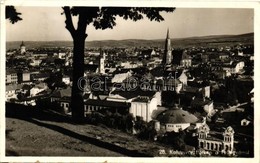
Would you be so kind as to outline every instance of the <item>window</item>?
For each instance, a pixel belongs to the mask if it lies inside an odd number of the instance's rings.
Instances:
[[[204,147],[204,143],[202,142],[200,142],[200,147],[203,148]]]

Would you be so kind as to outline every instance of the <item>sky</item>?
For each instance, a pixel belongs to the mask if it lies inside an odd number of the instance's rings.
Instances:
[[[130,20],[124,20],[118,17],[116,21],[117,25],[113,29],[99,30],[95,30],[93,26],[91,25],[87,27],[87,35],[88,33],[87,41],[100,40],[110,40],[133,39],[165,39],[167,28],[169,28],[170,34],[170,38],[182,38],[198,36],[221,35],[233,35],[254,32],[254,9],[244,9],[234,8],[230,9],[226,8],[178,8],[172,13],[162,13],[165,20],[161,22],[152,22],[147,19],[144,19],[137,22],[134,22]],[[65,27],[65,16],[61,14],[63,10],[59,7],[16,7],[17,11],[22,13],[23,20],[13,24],[6,20],[6,41],[71,41],[72,39],[70,34]],[[74,24],[76,24],[76,17],[74,20]]]

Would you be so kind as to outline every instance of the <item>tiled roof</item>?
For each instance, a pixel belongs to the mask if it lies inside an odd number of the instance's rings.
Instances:
[[[208,99],[205,99],[205,100],[202,98],[195,98],[191,103],[192,106],[203,106],[211,104],[213,101]]]
[[[166,124],[167,123],[175,124],[182,123],[196,123],[198,120],[198,118],[192,114],[186,111],[179,108],[171,108],[173,109],[166,110],[162,112],[158,115],[156,119],[162,123]]]
[[[10,85],[6,85],[6,91],[17,90],[18,89],[22,89],[23,85],[19,84],[14,84]]]
[[[121,90],[116,90],[110,93],[115,95],[117,94],[127,99],[131,99],[139,96],[146,96],[150,98],[152,98],[155,94],[157,92],[151,91],[144,91],[140,89],[136,89],[138,90],[127,91]]]
[[[149,97],[144,97],[140,96],[131,101],[136,102],[143,102],[147,103],[151,100],[150,99]]]

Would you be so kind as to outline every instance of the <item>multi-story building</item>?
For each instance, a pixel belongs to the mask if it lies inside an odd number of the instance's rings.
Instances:
[[[129,113],[133,115],[134,117],[138,117],[136,116],[142,117],[144,121],[148,122],[152,120],[151,116],[153,111],[156,110],[157,110],[157,99],[154,97],[151,98],[147,97],[141,97],[141,96],[136,98],[131,101],[131,106],[129,110]]]
[[[215,132],[214,133],[210,133],[210,129],[209,129],[208,125],[204,124],[203,126],[199,127],[198,132],[198,147],[201,149],[203,149],[208,151],[212,151],[219,152],[227,154],[232,154],[234,150],[234,131],[232,127],[231,126],[227,127],[223,133],[219,133]]]
[[[14,84],[18,83],[18,79],[17,72],[12,70],[7,70],[6,73],[6,84]]]

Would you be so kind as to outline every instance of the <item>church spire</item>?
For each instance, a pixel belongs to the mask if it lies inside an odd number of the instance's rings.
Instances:
[[[25,46],[24,43],[24,42],[23,40],[20,46]]]
[[[167,34],[166,39],[170,39],[169,34],[169,28],[167,28]]]
[[[20,52],[21,54],[25,54],[26,52],[26,48],[23,41],[22,42],[20,46]]]
[[[168,27],[167,32],[165,43],[165,47],[163,59],[163,65],[167,65],[171,64],[172,60],[172,55],[171,40],[169,34],[169,29]]]

